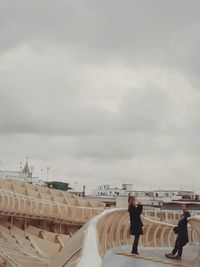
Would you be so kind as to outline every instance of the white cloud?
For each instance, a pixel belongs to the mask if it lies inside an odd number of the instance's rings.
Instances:
[[[122,4],[111,1],[84,1],[76,1],[72,3],[48,1],[39,3],[22,1],[17,4],[6,2],[0,12],[1,45],[0,50],[0,159],[3,163],[1,168],[18,168],[19,162],[28,155],[35,166],[35,172],[40,174],[40,169],[51,165],[50,177],[68,180],[73,184],[76,180],[80,186],[85,184],[90,188],[100,183],[120,183],[125,179],[144,186],[151,184],[190,188],[192,184],[198,183],[199,170],[198,165],[200,153],[199,136],[199,106],[200,102],[198,50],[199,38],[197,31],[200,22],[198,13],[199,1],[194,1],[192,5],[186,1],[177,0],[172,3],[165,3],[155,0],[153,5],[148,1],[128,1]]]

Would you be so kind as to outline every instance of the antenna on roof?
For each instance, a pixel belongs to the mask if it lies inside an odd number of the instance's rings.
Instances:
[[[48,183],[48,178],[49,174],[50,166],[48,166],[46,167],[47,175],[47,181]]]

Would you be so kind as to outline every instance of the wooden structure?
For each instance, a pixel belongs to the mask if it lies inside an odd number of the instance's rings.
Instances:
[[[82,267],[91,266],[100,267],[103,257],[110,249],[123,247],[132,244],[132,240],[129,234],[129,229],[130,225],[128,212],[124,209],[105,209],[105,204],[98,201],[81,199],[67,192],[56,190],[8,179],[4,180],[0,180],[0,266],[9,267],[54,267],[73,266]],[[144,225],[144,234],[140,241],[140,248],[144,248],[148,247],[157,249],[174,246],[175,237],[173,228],[179,217],[178,211],[147,211],[143,211],[142,218]],[[190,244],[200,245],[200,217],[198,217],[199,212],[194,212],[189,220],[189,228]],[[200,263],[200,247],[199,252],[195,261]],[[88,255],[92,255],[92,262]]]

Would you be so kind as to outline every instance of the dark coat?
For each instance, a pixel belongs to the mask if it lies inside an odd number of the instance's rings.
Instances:
[[[140,217],[141,214],[143,209],[143,205],[138,204],[138,206],[133,205],[131,204],[128,209],[130,217],[130,234],[136,236],[143,234],[143,233],[142,229],[143,225],[142,221]]]
[[[191,216],[189,212],[187,211],[182,214],[178,223],[177,230],[177,237],[178,243],[182,246],[186,245],[189,241],[188,234],[187,224],[188,224],[187,218]]]

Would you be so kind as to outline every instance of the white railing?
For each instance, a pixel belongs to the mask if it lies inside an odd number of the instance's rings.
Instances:
[[[198,215],[199,216],[194,216],[189,218],[188,220],[190,224],[194,230],[197,235],[196,240],[197,243],[198,241],[199,245],[199,250],[197,258],[197,262],[200,263],[200,216]]]
[[[125,245],[129,245],[133,242],[129,233],[130,226],[130,222],[129,215],[126,209],[109,209],[104,211],[100,214],[94,218],[84,227],[84,231],[80,230],[78,234],[84,238],[83,244],[81,244],[81,251],[82,251],[80,259],[77,265],[78,267],[82,267],[91,266],[100,267],[102,262],[102,258],[109,249],[122,247]],[[141,239],[140,244],[141,247],[149,246],[154,247],[168,247],[173,245],[175,240],[175,236],[173,232],[173,228],[175,225],[164,222],[160,222],[156,220],[142,216],[142,218],[144,225],[144,234]],[[67,263],[66,267],[71,265],[70,260],[71,259],[69,251],[73,246],[73,251],[77,251],[80,250],[80,244],[77,246],[76,242],[71,242],[70,245],[67,242],[62,250],[53,260],[50,266],[55,266],[60,267]]]
[[[132,239],[129,234],[130,224],[129,213],[125,210],[113,209],[115,210],[108,210],[99,215],[91,221],[90,227],[88,227],[84,243],[82,247],[82,255],[77,266],[82,267],[91,266],[90,261],[93,265],[92,266],[100,267],[101,263],[100,259],[105,255],[107,251],[113,248],[119,248],[125,245],[132,245]],[[140,247],[172,247],[174,244],[176,236],[173,231],[175,224],[167,223],[163,218],[172,220],[170,218],[176,219],[178,212],[168,211],[164,212],[154,211],[143,212],[145,213],[142,216],[144,227],[144,233],[141,237],[140,243]],[[189,226],[190,242],[199,243],[199,238],[196,232],[193,231],[193,227],[192,220],[190,220],[192,227]],[[93,262],[91,262],[91,259],[89,251],[95,247],[99,249],[94,251],[93,258]],[[92,240],[89,238],[96,230],[97,238]],[[200,229],[200,218],[194,229]],[[152,216],[146,217],[147,214]],[[155,218],[153,217],[155,214]]]

